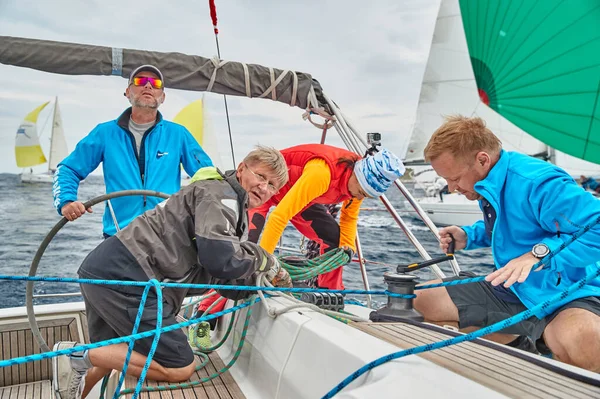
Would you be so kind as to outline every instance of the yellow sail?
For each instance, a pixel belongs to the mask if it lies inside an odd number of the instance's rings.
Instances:
[[[173,122],[183,125],[189,130],[196,140],[201,146],[203,145],[204,127],[204,111],[203,100],[201,99],[189,104],[178,113],[173,120]]]
[[[45,163],[47,162],[40,145],[36,127],[39,114],[50,102],[46,102],[29,113],[18,128],[15,141],[15,154],[17,166],[22,168],[29,167]]]
[[[182,125],[187,128],[206,153],[211,159],[214,165],[219,168],[223,167],[218,150],[217,139],[212,124],[210,113],[205,113],[205,106],[204,99],[199,99],[189,104],[178,113],[173,120],[174,122]]]

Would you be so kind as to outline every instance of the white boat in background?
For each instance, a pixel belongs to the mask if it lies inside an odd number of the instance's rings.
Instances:
[[[37,120],[40,113],[50,102],[47,102],[41,105],[28,114],[18,128],[15,143],[15,154],[17,166],[23,168],[29,168],[22,172],[20,176],[23,183],[53,183],[53,179],[58,163],[61,161],[69,154],[64,134],[62,119],[57,97],[55,100],[52,115],[50,141],[49,156],[47,160],[42,149],[37,132]],[[36,172],[33,167],[39,165],[47,163],[47,170],[43,172]]]
[[[418,203],[430,218],[432,222],[439,226],[447,226],[452,225],[463,226],[470,225],[482,219],[482,212],[477,201],[471,201],[459,193],[453,193],[449,194],[442,194],[442,199],[437,196],[418,198]],[[412,212],[415,218],[416,213]]]
[[[371,362],[384,356],[389,360],[399,351],[447,339],[460,333],[413,319],[391,322],[369,321],[373,308],[346,304],[343,314],[326,315],[328,311],[303,304],[286,295],[275,295],[253,306],[238,310],[233,316],[226,315],[219,321],[213,343],[222,337],[228,336],[221,346],[209,355],[210,362],[194,375],[186,388],[177,387],[170,392],[141,393],[140,398],[163,397],[312,399],[324,396],[347,377],[355,374],[359,377],[337,394],[336,398],[553,398],[600,398],[600,378],[597,374],[515,349],[480,340],[462,343],[372,366]],[[248,64],[215,60],[174,52],[164,53],[0,36],[0,63],[64,74],[117,75],[127,78],[132,65],[153,63],[180,89],[216,92],[222,94],[272,99],[327,118],[351,150],[363,155],[367,146],[362,135],[338,107],[323,91],[319,82],[307,73]],[[33,306],[34,290],[32,280],[26,285],[27,308],[0,310],[0,338],[2,361],[46,350],[59,340],[89,342],[83,304],[61,304],[50,307]],[[461,7],[477,7],[477,16],[463,22],[475,37],[485,36],[481,30],[492,26],[482,16],[494,18],[499,9],[508,14],[507,2],[479,0],[444,0],[440,9],[433,55],[447,50],[447,64],[436,73],[454,72],[458,80],[452,85],[425,80],[432,91],[422,91],[421,97],[430,115],[453,112],[431,107],[439,94],[449,103],[472,102],[476,109],[481,103],[468,92],[478,90],[473,80],[459,80],[470,67],[466,49],[445,48],[440,40],[462,34]],[[46,359],[25,364],[7,365],[0,374],[0,398],[52,398],[51,386],[52,372]],[[380,200],[423,258],[431,258],[385,195]],[[600,10],[582,2],[576,7],[563,2],[556,5],[561,18],[566,9],[600,18]],[[63,218],[43,241],[28,274],[34,277],[45,248],[67,220]],[[516,127],[488,112],[489,124],[495,132],[502,127],[520,134]],[[576,37],[589,43],[597,43],[583,33],[598,33],[599,25],[585,25]],[[107,384],[107,395],[112,398],[121,370],[113,370]],[[357,252],[366,290],[368,281],[360,243],[357,238]],[[593,63],[600,65],[600,52],[581,45]],[[145,381],[145,388],[168,391],[161,382]],[[546,20],[533,11],[528,17],[534,27]],[[553,32],[567,29],[561,24],[576,25],[573,21],[559,19],[560,25],[552,24]],[[398,179],[395,185],[409,201],[415,200]],[[405,299],[402,305],[390,310],[412,310],[412,299]],[[464,58],[460,69],[450,62],[453,54]],[[127,376],[124,389],[134,387],[137,379]],[[191,386],[212,374],[219,376],[204,384]],[[410,276],[386,272],[386,277],[405,279]],[[400,305],[400,298],[387,296],[388,304]],[[390,229],[380,237],[391,241],[394,230]],[[515,23],[522,15],[511,13],[510,23]],[[438,123],[431,119],[424,133]],[[455,92],[456,87],[463,92],[464,99]],[[230,319],[233,333],[227,335]],[[98,198],[103,201],[117,193]],[[530,46],[539,45],[540,38]],[[137,195],[157,195],[146,192]],[[445,276],[434,268],[439,277]]]
[[[542,158],[554,163],[567,171],[576,179],[581,175],[591,176],[600,175],[600,165],[586,161],[556,150],[534,137],[528,132],[516,126],[505,117],[489,106],[490,97],[478,84],[468,46],[460,10],[454,1],[442,1],[436,22],[430,50],[421,88],[415,123],[405,157],[405,164],[410,165],[425,165],[423,151],[432,134],[443,122],[445,116],[459,114],[469,116],[478,116],[485,120],[487,125],[501,140],[505,150],[521,152],[533,156]],[[426,197],[416,199],[435,224],[452,225],[459,221],[477,221],[482,217],[477,201],[470,201],[465,197],[456,193],[446,194],[441,197],[434,186],[435,179],[429,176],[426,182],[421,183],[425,192],[430,191]],[[458,225],[471,224],[464,222]],[[414,179],[419,184],[419,178]]]
[[[415,174],[413,178],[414,186],[414,191],[419,190],[416,200],[422,209],[436,226],[443,226],[456,225],[461,226],[470,225],[482,219],[482,212],[477,201],[468,200],[465,196],[457,192],[447,193],[447,181],[436,175],[434,169],[427,169]],[[413,217],[418,217],[416,210],[411,207],[407,207],[409,214]]]

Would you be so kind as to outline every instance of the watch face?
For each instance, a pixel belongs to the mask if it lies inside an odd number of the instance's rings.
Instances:
[[[548,254],[549,253],[549,249],[546,245],[540,244],[538,244],[533,247],[533,249],[534,255],[538,257],[542,257]]]

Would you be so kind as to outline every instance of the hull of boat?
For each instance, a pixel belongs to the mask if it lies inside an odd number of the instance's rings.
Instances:
[[[49,173],[37,173],[39,174],[31,173],[24,173],[20,175],[21,177],[21,182],[24,183],[44,183],[53,184],[54,175]]]
[[[443,201],[437,196],[416,199],[421,207],[435,224],[440,226],[457,225],[459,226],[470,225],[482,219],[483,215],[479,207],[478,201],[470,201],[460,194],[443,195]],[[411,209],[411,213],[416,217],[416,212]]]
[[[258,304],[254,308],[246,343],[239,358],[230,371],[247,398],[274,398],[297,399],[320,398],[359,368],[380,357],[398,351],[398,347],[323,314],[305,309],[287,312],[274,319],[268,315],[264,307]],[[425,398],[439,397],[464,399],[464,393],[469,392],[473,397],[502,398],[506,397],[486,387],[460,376],[421,357],[412,356],[405,359],[387,363],[374,369],[360,377],[335,397],[340,398],[398,398],[401,390],[402,396]],[[219,354],[226,364],[234,355],[239,339],[237,334],[236,338],[229,341],[219,350]],[[285,297],[269,299],[269,305],[279,309],[291,304]],[[372,310],[357,306],[348,306],[347,310],[367,317]],[[236,331],[241,331],[244,313],[236,320]]]
[[[409,347],[449,338],[444,329],[432,332],[422,323],[407,325],[403,323],[345,323],[309,309],[294,309],[272,318],[260,303],[253,307],[246,339],[240,355],[221,382],[211,382],[207,387],[196,387],[201,396],[213,399],[225,397],[305,399],[321,397],[358,369],[376,359]],[[524,397],[532,390],[545,389],[544,397],[570,397],[563,394],[572,390],[587,397],[600,397],[600,382],[595,386],[564,377],[523,360],[523,356],[539,358],[560,368],[572,369],[584,376],[596,378],[594,374],[510,348],[503,351],[471,343],[464,343],[419,356],[409,356],[376,367],[361,376],[334,397],[339,398],[396,398],[400,397],[429,398],[449,398],[480,397],[491,398]],[[50,345],[57,340],[87,340],[86,323],[83,302],[36,306],[36,316],[44,337]],[[0,398],[46,398],[52,377],[50,367],[29,363],[4,369],[0,376]],[[25,308],[0,309],[0,328],[3,360],[38,352],[37,346],[26,332],[28,327]],[[214,357],[228,365],[238,348],[247,309],[243,309],[236,316],[233,332]],[[293,303],[286,297],[275,297],[268,300],[269,305],[279,310]],[[230,315],[220,320],[213,338],[213,344],[224,334]],[[350,305],[345,311],[367,318],[371,309]],[[107,389],[108,397],[112,397],[119,374],[114,371]],[[173,391],[173,397],[193,397],[192,389]],[[232,392],[229,384],[234,384],[240,395],[223,396],[217,392]],[[88,398],[99,398],[99,383]],[[150,398],[157,394],[144,393],[140,398]],[[130,378],[129,387],[135,386],[135,379]],[[33,395],[26,394],[32,386]],[[513,355],[521,352],[521,359]],[[520,370],[528,370],[525,376]]]

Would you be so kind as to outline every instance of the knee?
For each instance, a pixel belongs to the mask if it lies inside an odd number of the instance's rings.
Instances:
[[[559,359],[570,363],[575,362],[582,356],[586,357],[589,354],[588,351],[593,351],[596,346],[581,345],[582,342],[598,342],[600,339],[600,334],[598,328],[593,325],[581,325],[576,328],[559,328],[564,326],[550,324],[544,331],[544,340],[555,356]]]
[[[416,290],[415,293],[416,297],[413,300],[413,307],[421,312],[424,312],[431,308],[436,296],[437,292],[440,288],[434,288],[436,289]],[[429,281],[424,284],[433,284],[440,283],[442,280],[435,280],[433,281]]]
[[[184,367],[178,368],[171,368],[167,369],[168,373],[167,372],[168,381],[173,383],[185,381],[189,380],[194,373],[195,369],[195,362],[193,362],[189,365]]]
[[[427,321],[436,322],[458,322],[459,318],[458,310],[448,293],[445,287],[438,287],[430,289],[416,291],[416,297],[413,301],[414,308],[422,314]],[[435,280],[427,283],[439,283],[441,280]]]

